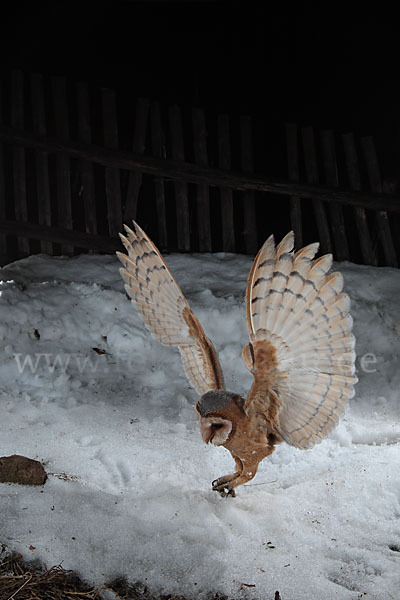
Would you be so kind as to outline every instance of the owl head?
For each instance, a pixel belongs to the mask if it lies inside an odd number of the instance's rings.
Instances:
[[[234,436],[236,429],[236,424],[238,420],[244,416],[243,405],[245,401],[242,397],[237,394],[223,390],[212,390],[201,396],[196,405],[196,410],[200,425],[200,430],[203,441],[218,446],[223,445]]]

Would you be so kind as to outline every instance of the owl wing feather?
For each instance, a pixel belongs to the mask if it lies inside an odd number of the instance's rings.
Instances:
[[[126,236],[119,234],[128,254],[116,253],[124,267],[119,270],[125,283],[125,289],[151,333],[164,345],[178,347],[188,379],[200,395],[214,389],[224,389],[223,375],[215,348],[205,333],[200,323],[191,310],[190,306],[157,248],[139,226],[133,221],[135,232],[125,225]]]
[[[351,332],[352,322],[349,297],[342,292],[343,278],[339,272],[329,273],[332,262],[332,255],[326,255],[314,260],[319,244],[312,244],[294,253],[294,235],[291,231],[276,248],[272,235],[264,244],[256,257],[249,275],[246,293],[246,307],[250,344],[242,349],[242,353],[245,364],[254,375],[254,383],[246,399],[245,410],[265,414],[272,426],[272,430],[289,443],[300,448],[310,447],[327,435],[337,422],[347,400],[354,395],[355,373],[355,339]]]

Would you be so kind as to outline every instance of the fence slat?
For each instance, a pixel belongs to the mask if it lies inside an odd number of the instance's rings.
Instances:
[[[386,266],[398,267],[398,262],[392,238],[387,211],[376,211],[376,220],[378,235],[384,251]],[[381,177],[378,159],[373,139],[371,136],[361,138],[361,143],[367,167],[370,186],[373,192],[382,193],[382,188]]]
[[[243,195],[244,207],[244,233],[245,249],[247,254],[255,254],[258,250],[258,241],[254,191],[245,191]],[[252,173],[254,170],[253,155],[252,122],[250,116],[245,115],[240,117],[241,160],[241,164],[242,170],[246,173]]]
[[[302,137],[305,163],[308,182],[314,184],[319,183],[318,167],[313,127],[307,127],[302,129]],[[324,205],[319,199],[313,199],[313,205],[317,226],[320,244],[321,249],[323,253],[332,253],[332,246],[330,233]]]
[[[135,120],[135,126],[133,142],[133,152],[140,155],[145,152],[146,135],[149,111],[149,100],[145,98],[139,98],[136,105]],[[142,181],[142,175],[141,171],[130,171],[125,209],[124,214],[124,218],[125,222],[136,219],[138,199]]]
[[[231,189],[227,188],[220,188],[221,206],[222,230],[222,243],[223,251],[228,252],[235,252],[235,247],[234,213],[233,212],[233,193]],[[229,119],[228,115],[219,115],[217,127],[218,129],[218,146],[219,168],[226,170],[230,170],[231,166],[230,132]]]
[[[25,147],[42,149],[54,153],[66,152],[73,158],[86,158],[97,164],[110,167],[129,170],[133,169],[140,170],[153,176],[163,177],[170,180],[191,182],[195,184],[204,183],[210,186],[227,187],[237,190],[252,190],[288,196],[294,195],[326,202],[337,202],[344,205],[361,206],[369,210],[383,210],[395,212],[400,212],[400,195],[382,194],[363,192],[350,191],[343,189],[301,182],[297,183],[265,176],[257,176],[253,174],[244,174],[233,171],[227,172],[216,168],[204,167],[196,164],[153,157],[148,155],[138,156],[131,153],[114,150],[95,145],[89,145],[72,141],[64,142],[59,139],[43,138],[36,135],[0,125],[0,138],[9,143]]]
[[[76,231],[43,225],[22,222],[20,221],[2,220],[0,223],[0,231],[10,235],[16,235],[24,236],[30,239],[45,240],[63,245],[71,245],[80,248],[94,249],[110,253],[122,248],[120,240],[106,236],[95,235],[80,231]]]
[[[56,156],[57,205],[57,218],[58,226],[62,228],[69,229],[73,229],[72,218],[71,185],[71,171],[70,158],[67,153],[61,153]],[[52,83],[56,135],[63,140],[69,140],[69,121],[65,78],[61,77],[53,77]],[[73,254],[73,246],[67,245],[62,245],[62,253],[68,255]]]
[[[167,223],[165,199],[165,190],[164,179],[155,176],[154,180],[154,184],[156,200],[158,235],[158,246],[163,251],[168,248]],[[152,102],[150,109],[151,139],[152,154],[155,156],[160,158],[165,157],[165,149],[163,146],[163,130],[162,126],[160,106],[158,102]]]
[[[370,265],[377,266],[378,262],[377,255],[372,243],[369,230],[366,213],[363,207],[356,206],[354,209],[354,216],[359,238],[361,251],[364,263]],[[357,152],[353,133],[342,134],[342,139],[346,164],[348,174],[350,189],[357,191],[361,191],[361,179]]]
[[[36,177],[36,181],[38,208],[38,218],[39,224],[44,225],[51,226],[52,222],[49,174],[48,153],[41,150],[35,150]],[[32,104],[32,110],[33,130],[44,137],[47,133],[44,97],[44,89],[43,76],[38,73],[32,73],[30,77]],[[46,240],[41,240],[41,252],[52,255],[54,252],[54,248],[52,243]]]
[[[3,148],[3,144],[0,140],[0,220],[6,219],[5,185],[4,157]],[[7,241],[6,235],[0,233],[0,267],[8,262]],[[0,126],[3,120],[2,109],[2,94],[1,79],[0,82]]]
[[[86,232],[92,234],[97,234],[97,212],[95,198],[95,188],[93,164],[89,160],[81,159],[79,162],[79,170],[81,175],[82,187],[82,195],[84,203],[85,227]],[[92,140],[92,135],[90,119],[89,88],[87,83],[82,82],[78,82],[76,86],[77,107],[78,115],[78,136],[79,140],[85,143],[90,144]]]
[[[289,180],[298,182],[300,177],[299,170],[298,134],[297,125],[289,123],[286,126],[286,140],[287,150],[288,172]],[[290,218],[291,226],[295,234],[296,247],[300,249],[303,245],[302,216],[301,203],[301,198],[296,196],[290,196]]]
[[[332,230],[335,248],[336,259],[339,261],[350,260],[350,254],[345,229],[345,224],[342,207],[335,203],[329,203],[329,210],[332,226]],[[322,152],[326,181],[329,186],[335,187],[339,186],[337,163],[336,155],[335,142],[333,131],[329,130],[321,131],[321,138]]]
[[[122,229],[122,211],[121,196],[120,173],[119,168],[106,167],[105,173],[107,208],[107,217],[109,229],[109,233],[111,237],[116,237]],[[118,133],[115,92],[112,90],[103,88],[102,91],[102,106],[104,139],[104,143],[107,148],[118,149]]]
[[[197,224],[199,240],[199,248],[200,252],[211,252],[212,248],[211,235],[210,208],[209,187],[207,184],[199,184],[197,187]],[[204,110],[200,108],[193,108],[192,112],[193,126],[193,138],[195,162],[202,166],[208,166],[207,135]]]
[[[175,181],[174,186],[176,202],[177,234],[178,250],[190,251],[190,227],[189,214],[188,189],[186,181]],[[172,105],[169,109],[170,132],[171,138],[171,150],[173,161],[184,162],[184,145],[181,113],[180,108],[176,105]]]
[[[14,145],[13,150],[13,182],[14,194],[15,216],[17,221],[28,222],[28,217],[27,192],[26,185],[26,170],[25,149]],[[12,126],[23,131],[24,128],[24,104],[23,73],[20,71],[12,71],[12,97],[11,118]],[[22,256],[29,255],[30,251],[29,239],[18,236],[17,241],[18,253]]]

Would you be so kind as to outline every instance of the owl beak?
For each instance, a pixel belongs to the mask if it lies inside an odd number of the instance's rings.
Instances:
[[[200,430],[203,442],[207,444],[209,444],[212,440],[215,434],[215,430],[213,426],[206,425],[200,421]]]
[[[201,428],[201,433],[204,443],[209,444],[212,440],[213,436],[214,438],[215,433],[212,429],[208,427],[206,428],[202,427],[204,428]]]

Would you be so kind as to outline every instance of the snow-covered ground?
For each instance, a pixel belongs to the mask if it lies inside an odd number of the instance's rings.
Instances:
[[[211,480],[231,470],[232,460],[225,449],[206,446],[201,440],[194,408],[196,393],[188,386],[178,352],[162,346],[150,337],[125,294],[115,257],[88,255],[68,259],[34,256],[0,269],[0,455],[20,454],[41,460],[50,474],[44,487],[34,488],[0,483],[0,541],[24,555],[78,571],[84,579],[97,584],[124,575],[132,582],[141,580],[154,590],[200,597],[211,591],[269,600],[278,589],[283,600],[314,599],[395,599],[400,597],[400,406],[399,333],[400,271],[341,264],[346,289],[351,297],[358,356],[357,371],[360,380],[345,416],[330,437],[311,450],[301,451],[282,443],[262,464],[255,480],[238,490],[237,497],[224,499],[211,490]],[[252,259],[235,254],[168,256],[167,260],[201,323],[218,350],[228,389],[245,394],[252,380],[240,358],[240,346],[247,342],[243,293]]]

